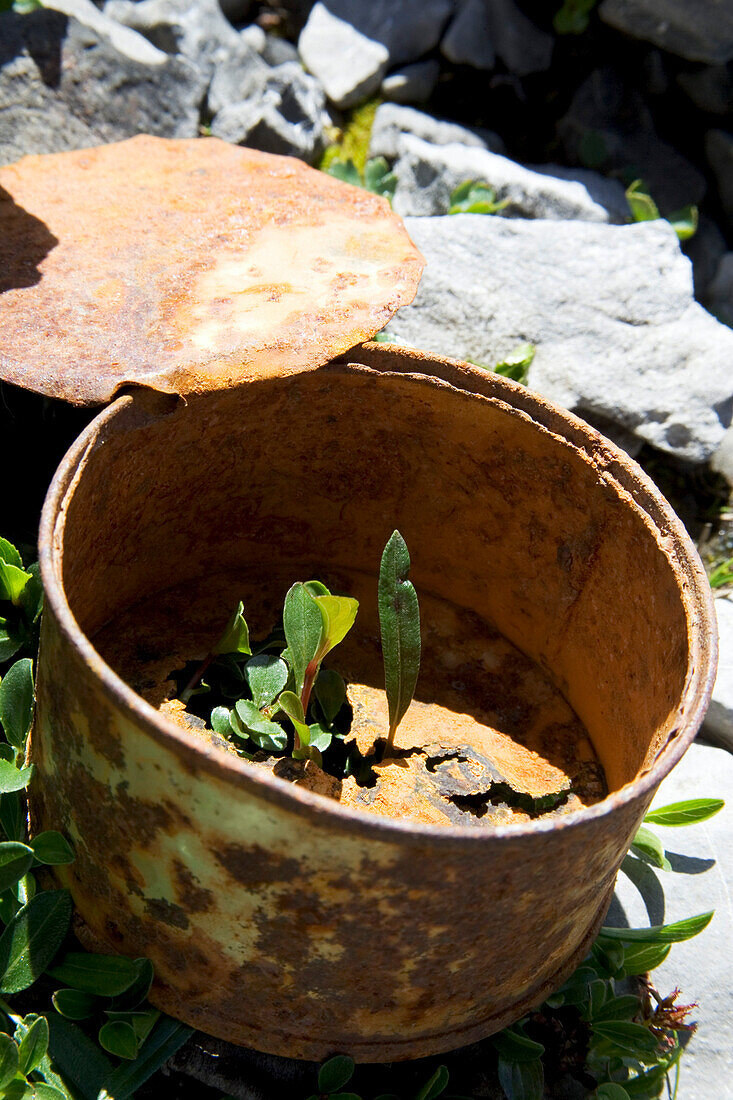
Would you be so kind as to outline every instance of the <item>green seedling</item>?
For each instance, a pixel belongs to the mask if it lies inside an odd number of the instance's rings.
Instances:
[[[642,180],[636,179],[627,189],[625,193],[634,222],[657,220],[662,217],[653,199],[646,189]],[[696,232],[698,225],[698,208],[693,205],[689,205],[669,215],[665,219],[672,225],[679,239],[683,241],[690,239]]]
[[[448,213],[452,215],[462,213],[493,215],[498,213],[509,205],[509,199],[497,201],[495,190],[484,181],[474,180],[468,180],[456,187],[451,194]]]
[[[392,751],[396,731],[413,697],[419,672],[421,652],[421,641],[418,599],[413,584],[409,581],[410,557],[406,544],[400,533],[396,529],[385,546],[380,567],[378,594],[379,613],[386,688],[389,712],[389,726],[386,753]]]
[[[397,177],[390,169],[388,164],[383,156],[366,160],[363,176],[352,159],[334,159],[326,169],[327,173],[342,181],[354,186],[360,187],[386,198],[391,204],[397,185]]]

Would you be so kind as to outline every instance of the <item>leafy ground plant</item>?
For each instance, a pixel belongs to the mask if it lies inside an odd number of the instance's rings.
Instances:
[[[388,199],[391,204],[397,185],[397,177],[390,169],[385,158],[380,156],[366,161],[362,173],[351,158],[332,160],[326,169],[327,173],[344,182],[370,191]]]
[[[241,602],[210,655],[192,672],[184,669],[181,701],[193,707],[216,733],[232,742],[244,758],[260,762],[274,755],[290,755],[295,761],[310,760],[339,778],[356,772],[365,764],[355,744],[348,742],[349,711],[344,680],[335,670],[322,668],[323,659],[347,636],[357,617],[359,603],[349,596],[335,595],[316,579],[293,584],[285,596],[282,620],[260,644],[252,646]],[[417,596],[408,576],[411,560],[403,537],[395,530],[385,546],[380,567],[378,597],[389,721],[385,750],[391,752],[396,731],[414,695],[420,664],[420,620]]]
[[[501,375],[526,386],[528,379],[528,372],[536,353],[536,346],[528,342],[519,345],[513,349],[501,360],[492,367],[488,367],[474,360],[468,360],[474,365]]]
[[[484,181],[474,180],[468,180],[456,187],[450,197],[449,214],[470,213],[488,215],[497,214],[509,204],[509,199],[497,201],[495,190]]]

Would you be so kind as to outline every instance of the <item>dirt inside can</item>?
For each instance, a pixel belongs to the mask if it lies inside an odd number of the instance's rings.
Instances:
[[[355,627],[325,662],[345,677],[350,715],[348,738],[355,741],[364,765],[344,779],[313,763],[259,752],[250,766],[269,769],[278,777],[358,810],[395,819],[438,825],[462,825],[482,828],[522,822],[545,815],[563,815],[602,800],[608,792],[604,772],[584,725],[545,672],[477,613],[420,591],[423,653],[416,695],[397,732],[394,753],[379,761],[388,727],[377,610],[377,576],[356,572],[332,572],[309,563],[294,577],[292,569],[257,567],[216,575],[170,589],[135,604],[100,630],[93,641],[105,661],[144,699],[171,720],[225,752],[237,753],[237,745],[218,735],[179,700],[180,670],[205,658],[239,599],[243,601],[252,639],[265,637],[279,618],[285,593],[294,581],[319,577],[333,592],[356,596],[360,605]]]

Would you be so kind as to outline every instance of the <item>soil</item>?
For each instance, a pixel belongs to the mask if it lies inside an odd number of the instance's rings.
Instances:
[[[470,611],[419,590],[424,651],[416,696],[398,730],[394,752],[379,763],[388,726],[376,605],[376,578],[355,573],[330,573],[307,567],[283,570],[248,569],[246,573],[230,573],[171,589],[135,604],[100,631],[93,641],[103,657],[128,684],[161,712],[222,751],[237,753],[235,746],[209,729],[176,698],[177,685],[171,674],[206,655],[239,598],[243,600],[252,638],[264,637],[278,617],[285,592],[294,579],[318,576],[334,591],[355,595],[361,603],[356,625],[333,655],[333,665],[345,677],[352,716],[349,737],[355,739],[365,763],[357,776],[339,779],[312,763],[258,754],[253,766],[267,768],[280,778],[364,812],[426,824],[483,827],[522,822],[541,815],[561,815],[602,800],[607,793],[605,777],[585,728],[546,673],[487,622]]]

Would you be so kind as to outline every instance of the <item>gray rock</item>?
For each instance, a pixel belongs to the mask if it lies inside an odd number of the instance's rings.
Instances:
[[[733,58],[733,7],[724,0],[658,0],[603,0],[599,10],[600,17],[608,24],[633,36],[653,43],[662,49],[687,59],[712,64],[721,63]]]
[[[130,28],[121,25],[99,10],[91,0],[46,0],[44,6],[76,19],[83,25],[94,31],[100,38],[108,41],[113,48],[131,60],[146,64],[159,65],[166,61],[167,55],[156,47],[144,37]]]
[[[456,144],[432,145],[411,135],[402,135],[399,140],[399,157],[393,166],[398,182],[392,205],[399,214],[421,216],[447,214],[450,204],[450,195],[458,185],[468,180],[482,180],[493,188],[499,201],[509,201],[501,213],[505,217],[576,219],[591,221],[625,221],[629,215],[623,189],[620,184],[586,172],[584,181],[553,176],[550,169],[539,173],[488,150]]]
[[[315,79],[304,72],[299,64],[290,62],[270,70],[245,101],[224,107],[213,119],[210,129],[213,135],[234,143],[249,146],[267,152],[296,156],[311,163],[319,157],[325,146],[325,127],[328,123],[323,89]]]
[[[386,100],[401,104],[425,103],[430,97],[435,88],[440,70],[440,64],[435,58],[410,64],[390,73],[384,78],[381,87],[381,93]]]
[[[184,58],[199,68],[206,77],[210,78],[216,65],[239,55],[243,47],[239,34],[224,15],[217,0],[196,0],[196,4],[187,0],[108,0],[104,9],[105,13],[116,21],[141,33],[161,50]]]
[[[195,137],[198,132],[201,103],[205,93],[205,82],[198,71],[183,59],[168,58],[163,66],[138,63],[124,56],[89,29],[54,12],[40,10],[24,16],[8,13],[0,15],[0,163],[11,163],[24,154],[53,152],[92,146],[145,132],[168,137]]]
[[[386,103],[379,106],[375,114],[370,138],[369,157],[383,156],[390,160],[397,157],[400,137],[404,134],[410,134],[434,145],[457,143],[466,146],[490,149],[495,152],[504,152],[504,144],[499,136],[487,130],[471,129],[452,122],[435,119],[430,115],[407,106]]]
[[[707,287],[704,299],[705,306],[719,319],[733,328],[733,252],[727,252],[720,258],[715,275]]]
[[[720,597],[715,600],[719,637],[719,659],[717,675],[711,703],[703,728],[704,735],[733,751],[733,598]]]
[[[693,301],[690,265],[680,252],[673,228],[663,221],[617,226],[575,221],[520,220],[477,215],[406,219],[408,232],[428,262],[414,303],[400,310],[388,327],[397,338],[435,352],[492,365],[519,344],[528,341],[538,348],[529,375],[531,387],[588,420],[616,426],[657,447],[692,462],[705,462],[719,445],[730,422],[733,405],[733,333]]]
[[[271,66],[276,66],[289,62],[299,62],[299,52],[291,42],[284,38],[273,34],[265,34],[263,46],[260,51],[264,60]]]
[[[452,9],[452,0],[372,0],[367,5],[361,0],[317,0],[299,37],[298,49],[306,68],[317,77],[324,87],[328,97],[339,109],[351,106],[376,91],[389,67],[415,60],[435,46]]]
[[[625,175],[630,173],[643,179],[661,210],[665,214],[701,200],[706,190],[705,177],[671,146],[662,141],[655,129],[650,110],[641,96],[617,70],[606,67],[594,71],[578,89],[565,116],[558,125],[558,133],[569,160],[611,174]]]
[[[239,29],[239,35],[240,41],[260,55],[264,56],[269,36],[265,32],[259,25],[254,23]],[[282,60],[291,60],[295,58],[289,57]],[[296,55],[295,47],[291,47]],[[268,64],[274,64],[274,62],[268,61]]]
[[[522,76],[549,68],[553,46],[553,39],[530,22],[512,0],[460,0],[458,9],[441,43],[441,51],[451,61],[457,64],[466,64],[481,70],[492,70],[498,56],[512,73]]]
[[[712,171],[716,179],[717,187],[722,206],[733,228],[733,134],[717,129],[708,131],[705,141],[706,154]]]
[[[711,467],[717,472],[721,474],[728,480],[729,484],[733,487],[733,427],[729,427],[725,434],[721,443],[713,455],[710,462]]]
[[[708,927],[694,939],[673,946],[667,958],[652,974],[653,985],[664,996],[677,987],[681,988],[680,1003],[699,1002],[692,1016],[699,1028],[690,1039],[683,1056],[677,1100],[724,1100],[730,1096],[733,1077],[733,954],[729,948],[733,937],[733,915],[730,902],[730,884],[733,880],[733,756],[724,750],[695,742],[663,783],[653,802],[654,807],[699,797],[720,797],[726,800],[726,807],[706,823],[680,828],[649,827],[661,838],[674,871],[665,872],[628,858],[625,862],[630,874],[619,873],[614,901],[605,923],[633,927],[677,921],[714,909],[716,914]]]
[[[733,65],[725,65],[709,66],[697,71],[680,73],[677,78],[679,85],[699,109],[712,114],[729,115],[733,110]]]
[[[259,54],[249,47],[244,47],[238,55],[227,59],[216,65],[208,92],[208,108],[211,115],[215,115],[226,107],[243,102],[260,90],[271,69]]]

